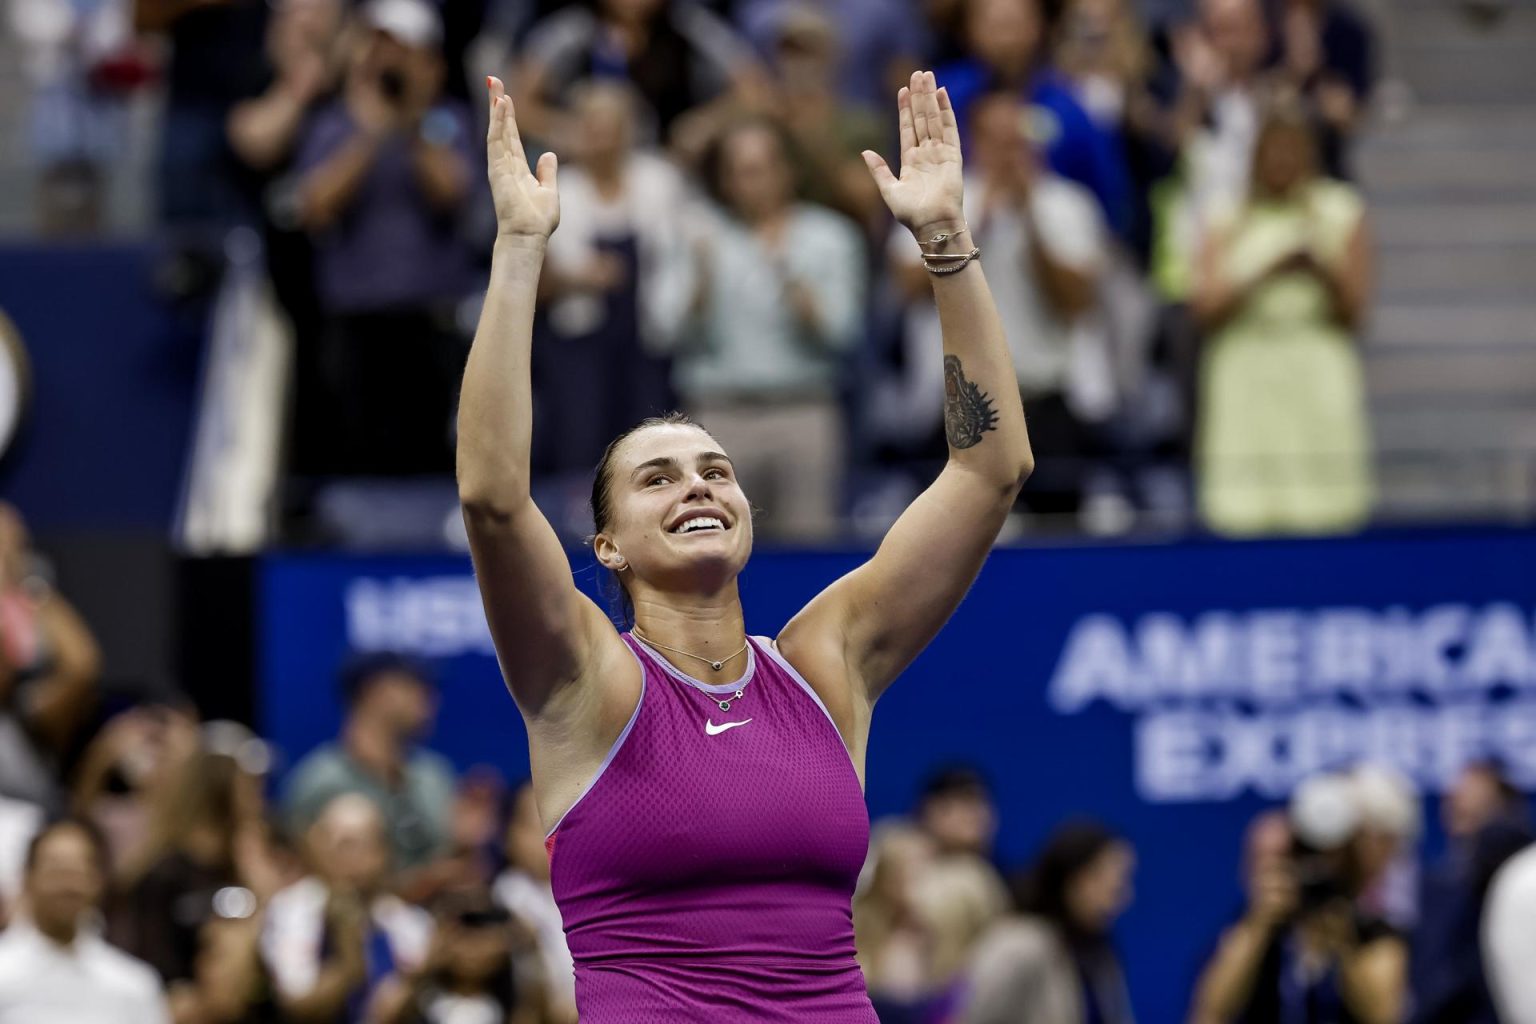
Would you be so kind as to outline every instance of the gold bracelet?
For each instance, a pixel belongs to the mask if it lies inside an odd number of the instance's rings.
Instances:
[[[930,274],[939,275],[946,275],[956,273],[962,270],[971,262],[980,258],[982,252],[978,247],[973,249],[968,253],[955,255],[959,259],[952,261],[946,260],[944,265],[936,266],[927,261],[938,257],[924,255],[924,267]]]
[[[963,224],[953,232],[942,232],[925,241],[917,241],[920,249],[929,246],[939,245],[969,230],[967,225]]]

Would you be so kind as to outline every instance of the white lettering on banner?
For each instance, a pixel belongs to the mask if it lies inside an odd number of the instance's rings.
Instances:
[[[451,657],[466,654],[492,655],[494,651],[478,588],[472,576],[419,577],[360,578],[349,584],[344,597],[349,645],[358,650],[394,650],[426,657]]]
[[[1280,798],[1307,774],[1364,758],[1393,765],[1426,787],[1442,787],[1470,757],[1497,756],[1520,784],[1536,788],[1536,617],[1512,603],[1477,605],[1447,603],[1424,609],[1347,607],[1203,612],[1190,618],[1167,612],[1147,613],[1128,624],[1106,614],[1081,617],[1069,634],[1049,686],[1048,701],[1059,714],[1077,714],[1097,702],[1141,716],[1136,726],[1136,785],[1145,798],[1156,801],[1210,801],[1231,799],[1246,791]]]

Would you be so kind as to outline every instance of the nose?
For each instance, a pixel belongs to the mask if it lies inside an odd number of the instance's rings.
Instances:
[[[700,473],[695,472],[689,479],[689,486],[684,499],[689,501],[708,498],[711,494],[710,482]]]

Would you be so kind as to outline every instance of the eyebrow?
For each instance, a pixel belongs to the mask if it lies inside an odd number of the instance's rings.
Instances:
[[[631,475],[636,476],[649,469],[662,468],[676,468],[679,464],[678,460],[669,456],[662,456],[647,461],[636,466]],[[722,462],[734,466],[732,460],[723,452],[702,452],[698,457],[698,462]]]

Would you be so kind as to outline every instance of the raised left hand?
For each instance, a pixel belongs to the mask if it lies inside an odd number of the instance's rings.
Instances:
[[[910,85],[898,93],[901,151],[901,165],[898,177],[873,150],[862,153],[885,202],[897,220],[922,240],[938,232],[953,231],[963,225],[963,168],[957,120],[947,92],[937,86],[932,72],[913,72]]]

